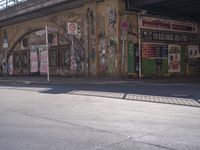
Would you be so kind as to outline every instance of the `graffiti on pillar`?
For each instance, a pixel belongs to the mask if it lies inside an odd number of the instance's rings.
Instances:
[[[117,20],[117,16],[116,9],[111,7],[110,6],[108,14],[109,18],[109,24],[114,31],[116,31],[115,25],[116,25]]]
[[[99,69],[101,72],[105,72],[106,70],[106,43],[105,39],[100,39],[99,46]]]
[[[110,73],[114,73],[116,70],[117,64],[116,53],[117,55],[116,49],[117,51],[117,42],[115,37],[111,37],[110,42],[109,40],[108,53],[108,64],[109,64],[108,68],[108,72]]]
[[[105,17],[104,13],[103,15],[99,13],[96,15],[98,15],[97,20],[98,18],[98,26],[97,24],[98,28],[98,37],[99,41],[98,46],[98,55],[99,63],[98,61],[99,66],[99,70],[100,72],[104,72],[104,74],[107,70],[106,59],[106,52],[107,46],[106,48],[107,43],[106,45],[105,30]]]
[[[79,40],[75,38],[74,43],[74,54],[71,55],[72,59],[74,59],[74,63],[76,64],[74,64],[76,73],[80,73],[79,74],[84,72],[84,59],[85,51],[84,49],[79,42],[80,42]],[[73,57],[74,55],[74,58]]]
[[[63,31],[59,33],[59,45],[70,45],[70,49],[69,50],[65,50],[64,55],[64,64],[68,66],[69,66],[69,70],[71,71],[71,74],[74,70],[75,74],[82,74],[84,71],[84,65],[85,61],[84,60],[85,54],[85,50],[84,45],[85,47],[85,42],[82,37],[81,27],[80,24],[82,23],[78,22],[78,32],[76,36],[74,36],[74,48],[73,46],[74,51],[73,52],[71,51],[72,47],[72,40],[70,36],[68,34],[65,28],[66,28],[66,23],[64,27],[62,23],[60,26],[63,30]],[[77,20],[79,18],[79,16],[75,16],[71,15],[70,17],[72,18],[76,17]],[[69,55],[69,59],[68,57]]]
[[[95,34],[95,18],[93,10],[90,8],[88,8],[87,11],[87,16],[88,24],[90,29],[90,33],[93,34]]]

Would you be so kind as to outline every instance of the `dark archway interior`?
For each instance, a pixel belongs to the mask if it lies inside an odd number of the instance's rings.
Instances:
[[[154,15],[158,15],[175,18],[175,19],[188,20],[186,21],[200,22],[200,1],[198,0],[125,0],[126,4],[126,9],[130,11],[136,10],[138,11],[145,10],[150,14]]]

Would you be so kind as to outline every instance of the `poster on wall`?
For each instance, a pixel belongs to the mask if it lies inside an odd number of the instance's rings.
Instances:
[[[13,56],[11,55],[8,60],[8,71],[9,75],[13,75]]]
[[[200,58],[200,50],[198,45],[189,45],[188,48],[188,58]]]
[[[48,47],[46,45],[42,45],[40,46],[39,46],[40,60],[40,72],[41,74],[46,73],[47,73],[47,69],[48,61],[47,62],[48,54]]]
[[[157,45],[148,43],[143,43],[142,46],[142,57],[145,58],[155,58],[156,57],[155,52],[155,48],[156,50]]]
[[[38,47],[35,46],[31,46],[30,55],[30,72],[32,73],[34,73],[38,72],[38,63],[39,65],[38,60]]]
[[[154,58],[167,59],[168,57],[168,45],[164,44],[160,44],[148,43],[142,43],[142,57],[145,58],[156,59]]]
[[[178,45],[169,45],[168,48],[169,48],[168,53],[168,63],[169,69],[168,71],[172,73],[175,72],[180,72],[180,46]]]

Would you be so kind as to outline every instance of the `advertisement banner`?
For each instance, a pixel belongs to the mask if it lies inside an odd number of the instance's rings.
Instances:
[[[143,42],[173,42],[191,43],[199,42],[198,41],[198,35],[196,34],[188,33],[172,32],[171,32],[156,30],[142,29],[141,32],[141,37]]]
[[[48,55],[48,46],[44,45],[40,46],[39,45],[40,59],[40,73],[47,73],[48,59],[47,61]]]
[[[180,72],[180,46],[178,45],[169,45],[168,48],[169,48],[168,53],[168,62],[169,70],[167,70],[171,73]]]
[[[38,63],[39,65],[38,60],[39,62],[38,55],[38,46],[31,46],[30,55],[30,72],[33,73],[39,72],[38,71]]]
[[[167,59],[168,57],[168,45],[164,44],[160,44],[148,43],[142,43],[142,57],[145,58],[149,58],[153,59],[157,58],[162,59]]]
[[[143,28],[153,29],[162,30],[175,31],[180,32],[197,33],[198,31],[198,29],[197,24],[193,23],[185,22],[178,21],[165,19],[150,17],[142,17],[142,19],[140,23],[140,26]]]

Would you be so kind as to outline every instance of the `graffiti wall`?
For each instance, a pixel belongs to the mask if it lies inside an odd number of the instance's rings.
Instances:
[[[97,52],[98,56],[97,61],[98,59],[98,71],[100,76],[105,76],[107,72],[107,46],[106,41],[107,43],[106,38],[106,26],[105,21],[106,23],[106,16],[105,18],[106,13],[104,9],[105,4],[103,3],[101,3],[101,4],[97,6],[97,27],[98,31],[97,35],[98,43],[98,50]]]
[[[121,56],[120,58],[121,74],[122,72],[123,76],[127,76],[127,74],[132,76],[133,75],[137,76],[138,74],[138,55],[139,57],[138,50],[138,38],[137,16],[133,14],[131,14],[133,15],[127,13],[120,15],[120,48],[119,52]]]
[[[107,1],[106,6],[106,13],[107,19],[106,17],[106,22],[107,44],[106,42],[107,46],[107,73],[110,75],[117,74],[119,70],[118,71],[119,59],[118,55],[119,53],[118,45],[119,47],[118,38],[118,32],[119,34],[118,27],[118,22],[119,20],[117,3],[113,3],[113,1]]]

